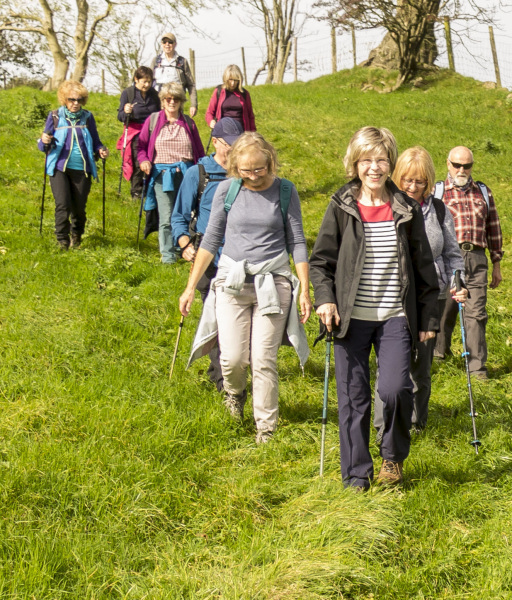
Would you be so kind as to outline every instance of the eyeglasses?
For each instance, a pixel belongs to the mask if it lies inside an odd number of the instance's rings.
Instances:
[[[418,180],[402,178],[401,181],[404,186],[409,187],[414,184],[420,189],[424,189],[427,185],[429,183],[423,180]]]
[[[389,160],[387,159],[363,159],[358,161],[358,163],[361,167],[366,168],[370,167],[374,162],[376,163],[379,168],[384,169],[388,168],[389,164]]]
[[[166,39],[164,39],[163,41],[162,39],[162,44],[166,45],[164,44],[174,45],[176,42]]]
[[[268,170],[268,166],[264,166],[264,167],[253,169],[239,169],[239,173],[244,177],[248,177],[252,174],[258,176],[262,175],[263,174]]]
[[[181,102],[180,99],[173,97],[168,97],[164,98],[164,101],[168,103],[174,102],[175,103],[179,103]]]
[[[67,101],[70,103],[77,103],[82,104],[84,100],[83,98],[67,98]]]
[[[464,170],[468,170],[471,169],[474,163],[473,162],[469,163],[460,163],[454,162],[449,159],[448,158],[449,161],[456,170],[463,168]]]

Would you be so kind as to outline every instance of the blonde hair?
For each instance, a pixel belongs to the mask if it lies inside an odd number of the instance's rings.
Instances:
[[[65,106],[67,102],[67,98],[72,94],[75,94],[83,99],[81,104],[83,107],[86,103],[89,95],[88,91],[80,82],[73,80],[67,80],[60,84],[57,92],[57,96],[59,103],[63,106]]]
[[[234,177],[239,178],[240,176],[238,169],[239,158],[252,150],[258,151],[264,154],[267,159],[267,167],[270,174],[276,175],[279,164],[275,148],[268,142],[264,139],[262,135],[256,132],[244,132],[235,142],[228,157],[228,165],[227,172],[229,177]]]
[[[237,65],[232,64],[227,66],[224,72],[223,77],[223,87],[226,88],[227,83],[229,79],[238,80],[238,89],[240,92],[244,92],[243,85],[243,77],[242,73],[240,69]]]
[[[181,84],[176,82],[172,82],[163,85],[159,93],[159,97],[162,102],[166,97],[170,96],[179,100],[180,100],[180,110],[186,101],[186,94]]]
[[[435,169],[433,161],[429,153],[422,146],[417,146],[406,149],[398,158],[395,170],[392,178],[396,185],[401,189],[401,180],[409,173],[416,170],[422,178],[426,179],[427,183],[423,196],[425,197],[429,194],[433,187],[435,182]]]
[[[350,178],[357,177],[357,163],[362,156],[381,151],[385,153],[389,161],[391,174],[394,170],[398,154],[396,141],[392,133],[386,128],[379,128],[367,126],[358,130],[352,137],[347,148],[346,154],[343,160],[347,175]]]

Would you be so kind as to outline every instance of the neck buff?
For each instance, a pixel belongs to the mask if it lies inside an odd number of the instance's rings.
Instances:
[[[66,118],[67,118],[73,123],[77,121],[81,118],[83,114],[83,110],[81,107],[79,111],[73,113],[73,112],[69,111],[66,107],[64,107]]]

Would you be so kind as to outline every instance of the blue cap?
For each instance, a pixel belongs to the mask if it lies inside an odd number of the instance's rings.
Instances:
[[[240,122],[230,117],[226,117],[220,119],[215,125],[212,132],[212,137],[221,138],[231,145],[245,132]]]

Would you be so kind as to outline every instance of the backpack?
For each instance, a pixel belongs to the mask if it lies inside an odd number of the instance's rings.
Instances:
[[[291,195],[293,184],[289,180],[282,178],[280,182],[280,207],[284,226],[285,234],[286,236],[286,222],[288,210],[291,199]],[[224,201],[224,209],[228,214],[242,186],[243,180],[240,178],[232,180]]]
[[[489,195],[486,185],[480,181],[474,182],[478,185],[486,203],[488,212],[490,208],[490,204]],[[434,199],[442,200],[444,193],[444,181],[438,181],[435,185],[434,195]],[[444,222],[444,215],[443,217],[443,221],[440,220],[440,223]],[[442,206],[445,206],[444,201]],[[436,207],[436,212],[438,210]],[[438,217],[439,219],[439,212]]]

